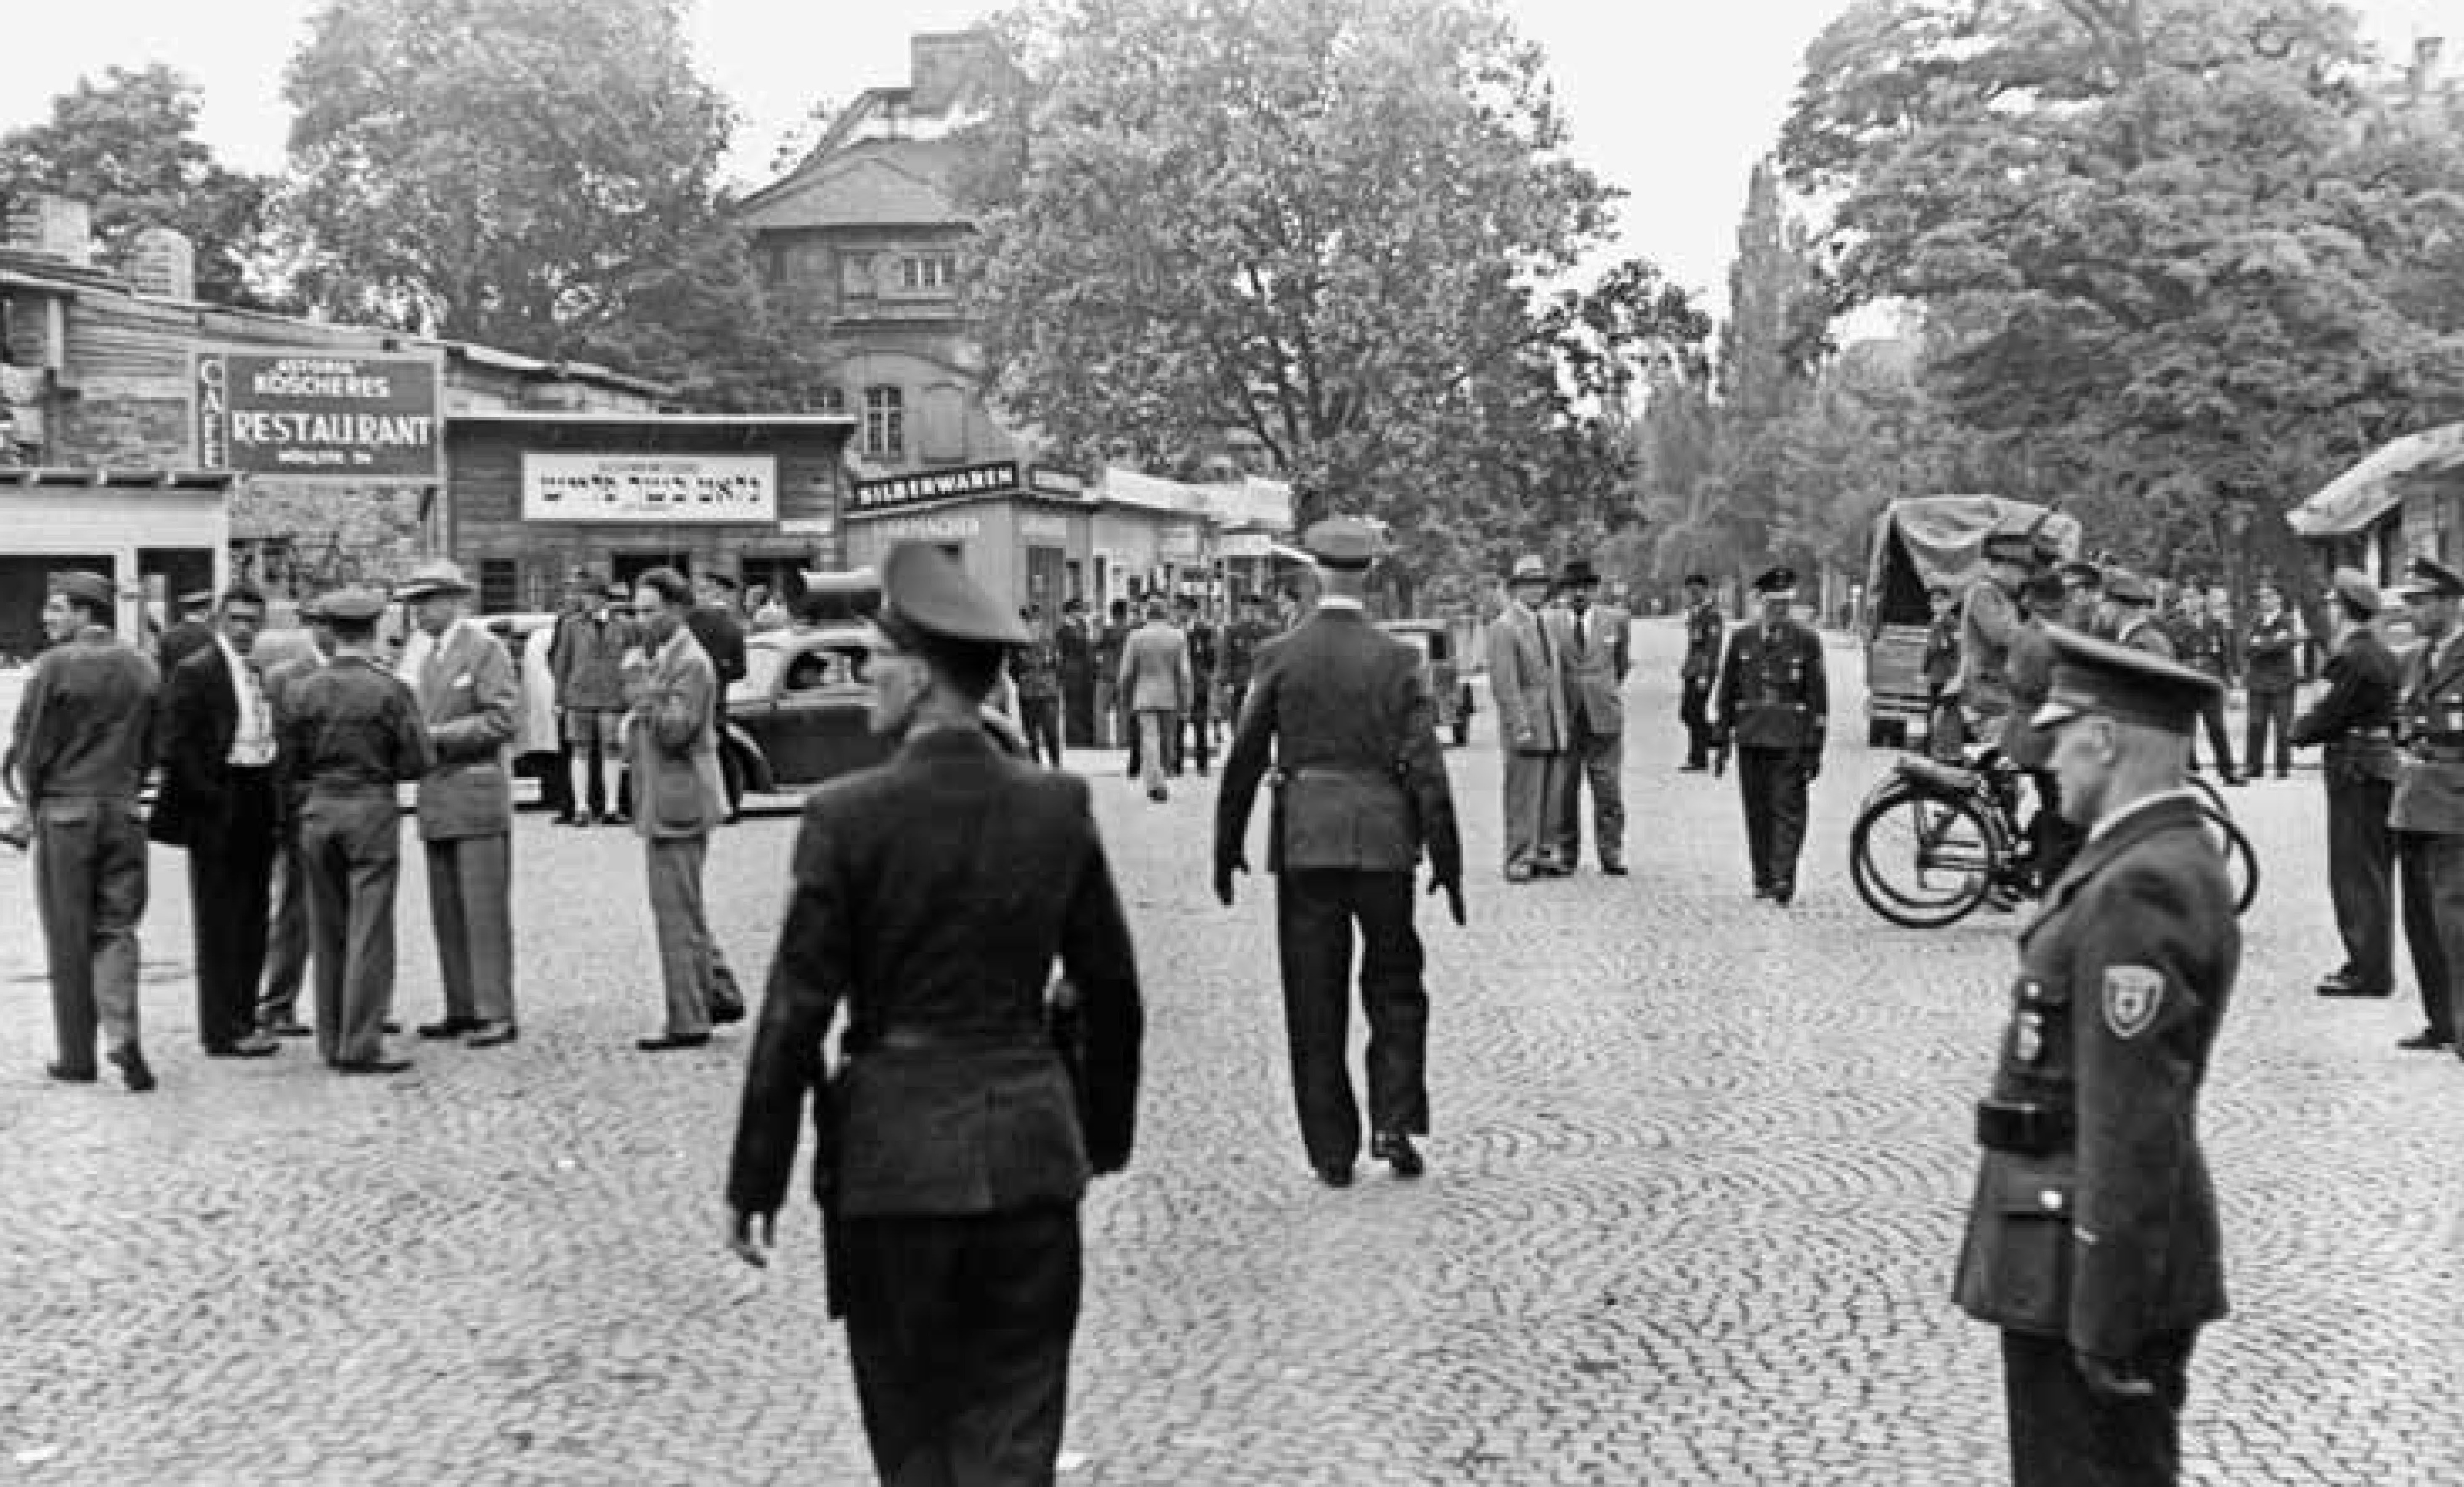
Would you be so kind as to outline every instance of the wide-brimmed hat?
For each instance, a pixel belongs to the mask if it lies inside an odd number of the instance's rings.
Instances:
[[[1785,565],[1778,565],[1766,570],[1754,579],[1753,587],[1766,598],[1793,597],[1797,585],[1797,575],[1793,569]]]
[[[1547,584],[1550,580],[1549,570],[1544,559],[1536,554],[1527,554],[1517,558],[1508,577],[1509,585],[1529,582]]]
[[[1560,570],[1558,581],[1568,587],[1599,584],[1600,579],[1592,562],[1586,558],[1576,558],[1568,559]]]
[[[893,546],[882,564],[882,611],[878,623],[883,630],[902,645],[928,646],[935,643],[985,646],[1013,646],[1026,644],[1030,638],[1023,623],[937,545],[922,541],[903,541]]]
[[[465,595],[473,592],[473,586],[466,580],[458,564],[451,560],[441,559],[420,565],[394,592],[396,600],[412,601],[440,595]]]

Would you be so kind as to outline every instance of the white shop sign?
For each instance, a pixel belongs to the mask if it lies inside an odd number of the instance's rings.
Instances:
[[[980,520],[973,515],[920,515],[881,520],[870,524],[871,530],[890,540],[912,539],[934,541],[953,541],[975,537],[980,534]]]
[[[521,514],[524,520],[556,522],[765,523],[777,520],[777,462],[775,456],[724,456],[691,454],[589,454],[524,452],[521,461]]]

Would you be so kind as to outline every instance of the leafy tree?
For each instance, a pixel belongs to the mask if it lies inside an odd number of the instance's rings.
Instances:
[[[159,63],[138,70],[110,67],[99,82],[87,78],[53,100],[49,120],[0,138],[0,206],[41,193],[57,193],[90,204],[96,232],[109,256],[124,262],[136,232],[152,226],[169,227],[186,234],[195,247],[196,292],[201,299],[248,306],[263,302],[250,287],[251,269],[262,251],[271,181],[222,166],[195,134],[200,90],[175,71]]]

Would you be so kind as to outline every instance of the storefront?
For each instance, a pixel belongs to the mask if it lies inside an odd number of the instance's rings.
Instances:
[[[725,572],[790,598],[801,592],[803,571],[847,566],[843,453],[854,421],[842,415],[726,415],[477,410],[455,415],[446,425],[445,546],[478,585],[482,609],[494,612],[552,609],[570,574],[628,581],[651,567]]]
[[[51,573],[77,568],[112,579],[121,596],[118,627],[122,638],[140,642],[163,617],[165,601],[185,592],[219,588],[227,581],[228,495],[232,476],[226,470],[0,467],[0,667],[30,658],[45,644],[39,618]]]
[[[1094,510],[1076,477],[1059,471],[1004,461],[856,482],[847,510],[847,556],[851,565],[876,565],[895,542],[922,539],[942,545],[1000,601],[1018,610],[1032,604],[1052,615],[1069,599],[1090,596]]]

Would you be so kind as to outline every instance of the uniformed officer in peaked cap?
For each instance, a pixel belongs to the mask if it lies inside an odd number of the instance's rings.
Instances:
[[[2174,645],[2152,614],[2157,596],[2151,583],[2134,571],[2117,567],[2105,572],[2101,592],[2101,633],[2123,645],[2168,660],[2175,658]]]
[[[1424,1169],[1411,1138],[1430,1128],[1425,1061],[1428,1011],[1421,945],[1414,926],[1415,870],[1424,851],[1432,870],[1431,892],[1445,891],[1457,924],[1463,923],[1461,848],[1426,679],[1416,652],[1368,622],[1361,595],[1379,544],[1374,531],[1339,516],[1310,526],[1303,539],[1323,579],[1319,603],[1308,622],[1260,649],[1249,694],[1224,766],[1214,834],[1214,889],[1225,907],[1233,904],[1235,873],[1246,871],[1245,836],[1257,785],[1272,767],[1276,790],[1268,828],[1267,870],[1278,875],[1275,920],[1293,1083],[1306,1154],[1322,1183],[1348,1187],[1361,1140],[1359,1108],[1347,1064],[1348,984],[1355,928],[1361,942],[1360,996],[1369,1026],[1367,1063],[1371,1154],[1407,1179]]]
[[[1796,890],[1796,868],[1806,824],[1809,783],[1818,775],[1827,728],[1827,681],[1820,637],[1792,616],[1797,577],[1791,568],[1777,565],[1754,580],[1765,609],[1762,620],[1739,626],[1731,636],[1715,696],[1714,718],[1719,747],[1735,746],[1755,895],[1788,907]]]
[[[832,781],[808,798],[792,864],[794,881],[748,1067],[728,1192],[735,1253],[760,1265],[792,1171],[807,1093],[819,1100],[814,1179],[823,1213],[831,1315],[844,1316],[862,1418],[883,1483],[1050,1483],[1063,1432],[1067,1363],[1082,1290],[1079,1202],[1090,1174],[1121,1170],[1131,1156],[1143,1019],[1132,945],[1083,779],[999,751],[979,711],[1024,626],[935,546],[894,546],[883,565],[873,729],[904,739],[887,764]],[[1045,991],[1056,957],[1079,998],[1078,1084],[1049,1025]],[[843,1066],[824,1082],[823,1039],[844,1006]]]
[[[1680,720],[1686,730],[1687,744],[1683,772],[1707,771],[1712,732],[1709,720],[1710,697],[1719,670],[1726,627],[1706,575],[1693,572],[1684,578],[1686,646],[1680,671],[1681,690]]]
[[[2464,1030],[2464,646],[2457,644],[2459,604],[2464,602],[2464,574],[2431,558],[2414,558],[2401,594],[2421,645],[2405,658],[2400,671],[2396,729],[2400,762],[2387,818],[2397,839],[2403,920],[2426,1017],[2423,1030],[2399,1041],[2401,1047],[2418,1052],[2463,1048],[2458,1030]]]
[[[2226,1314],[2217,1207],[2197,1133],[2199,1092],[2235,979],[2241,943],[2224,863],[2205,831],[2202,800],[2182,786],[2192,725],[2217,682],[2170,661],[2057,627],[2053,688],[2035,723],[2055,733],[2052,759],[2064,813],[2089,836],[2018,944],[2020,967],[1994,1078],[1975,1115],[1983,1158],[1956,1279],[1957,1304],[2001,1330],[2015,1487],[2174,1483],[2179,1470],[2178,1422],[2198,1327]]]
[[[2345,960],[2318,983],[2319,995],[2382,997],[2394,994],[2392,882],[2398,842],[2389,822],[2393,788],[2403,767],[2394,742],[2401,667],[2373,624],[2384,605],[2378,587],[2360,571],[2342,567],[2334,573],[2328,598],[2335,624],[2333,648],[2321,668],[2327,690],[2290,731],[2295,747],[2322,746],[2322,776],[2328,809],[2326,873]],[[2415,941],[2416,957],[2427,948],[2438,966],[2434,934]]]

